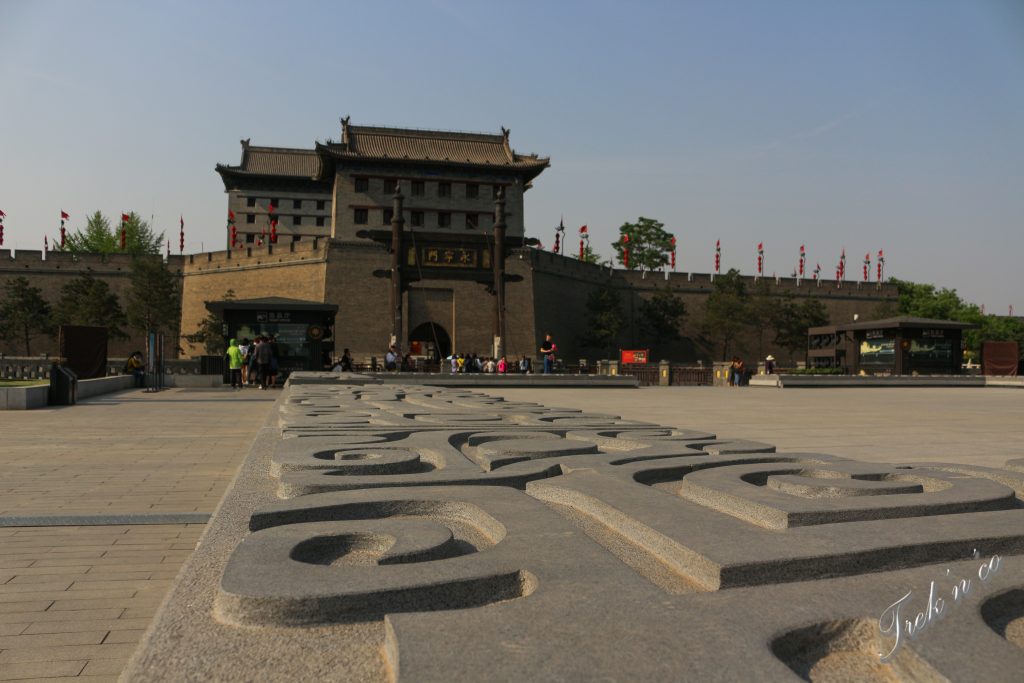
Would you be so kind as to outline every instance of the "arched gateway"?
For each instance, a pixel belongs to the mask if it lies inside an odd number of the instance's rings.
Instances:
[[[409,334],[409,352],[414,356],[421,356],[431,361],[435,361],[449,356],[452,352],[450,336],[442,326],[432,322],[426,322],[415,327]]]

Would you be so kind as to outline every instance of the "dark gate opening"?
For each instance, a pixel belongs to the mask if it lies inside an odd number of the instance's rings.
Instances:
[[[420,324],[409,333],[409,352],[413,357],[422,358],[432,363],[451,355],[452,350],[450,338],[445,329],[436,323],[429,322]]]

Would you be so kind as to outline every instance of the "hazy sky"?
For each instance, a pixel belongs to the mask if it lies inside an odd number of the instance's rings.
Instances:
[[[186,218],[187,252],[224,244],[226,197],[213,165],[239,162],[241,137],[262,145],[311,147],[315,139],[339,138],[338,117],[350,114],[354,123],[497,132],[504,124],[517,151],[551,156],[552,164],[527,195],[526,231],[551,246],[553,228],[564,214],[573,249],[578,225],[589,224],[593,245],[606,254],[618,226],[641,215],[658,218],[678,236],[680,271],[709,272],[716,238],[723,241],[723,266],[754,272],[757,242],[765,242],[767,272],[791,273],[801,244],[829,278],[845,246],[848,273],[858,279],[864,252],[885,249],[888,275],[952,287],[991,312],[1024,311],[1024,2],[1017,0],[670,2],[266,2],[57,2],[0,0],[0,208],[7,213],[5,247],[40,249],[44,232],[56,235],[61,207],[79,228],[88,212],[136,210],[176,237],[179,212]]]

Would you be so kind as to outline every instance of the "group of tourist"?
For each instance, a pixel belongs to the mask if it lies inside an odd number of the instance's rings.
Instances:
[[[258,385],[261,390],[275,387],[279,369],[279,355],[276,340],[273,336],[259,335],[252,342],[244,337],[240,344],[235,339],[231,339],[226,353],[232,389],[240,389],[246,386]]]
[[[466,373],[507,374],[512,372],[527,373],[531,371],[531,364],[529,359],[524,356],[518,361],[509,362],[505,355],[497,359],[490,357],[480,357],[475,354],[453,354],[449,359],[451,374]]]
[[[728,371],[728,386],[744,386],[748,385],[753,371],[748,371],[744,362],[741,358],[734,356],[730,364]],[[766,375],[770,375],[775,374],[776,362],[774,356],[768,355],[765,360],[764,367],[764,371]]]

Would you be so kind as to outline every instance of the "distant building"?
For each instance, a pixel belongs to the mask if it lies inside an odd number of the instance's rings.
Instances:
[[[515,152],[510,145],[508,129],[502,128],[499,135],[350,125],[347,117],[342,120],[341,142],[316,143],[313,150],[254,146],[244,139],[239,166],[216,165],[229,197],[228,208],[235,213],[239,241],[249,244],[260,242],[270,229],[268,205],[273,204],[278,221],[278,242],[314,237],[354,240],[365,230],[390,230],[392,197],[397,185],[407,199],[403,213],[406,230],[447,235],[487,235],[493,227],[493,208],[498,188],[505,189],[507,237],[523,237],[523,196],[533,181],[549,164],[549,159]]]
[[[838,368],[852,374],[885,375],[960,375],[963,356],[962,336],[964,331],[976,325],[952,321],[902,316],[900,317],[808,328],[807,366],[813,368]]]

